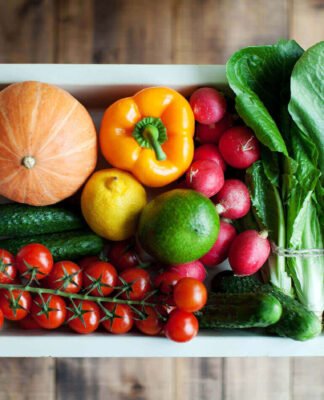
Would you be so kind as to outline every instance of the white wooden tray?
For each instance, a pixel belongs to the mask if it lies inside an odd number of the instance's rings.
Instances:
[[[0,357],[177,357],[232,357],[265,356],[324,356],[324,336],[303,343],[281,338],[243,331],[213,331],[200,333],[198,337],[186,344],[178,344],[162,338],[131,334],[123,336],[115,336],[102,332],[87,336],[78,335],[69,331],[51,332],[32,332],[6,328],[0,332]],[[0,89],[14,82],[34,80],[55,84],[67,90],[85,105],[98,123],[105,108],[113,101],[121,97],[134,94],[138,90],[144,87],[159,85],[174,87],[185,95],[190,94],[195,87],[211,85],[226,89],[225,66],[185,65],[69,65],[39,64],[1,64],[0,69]]]

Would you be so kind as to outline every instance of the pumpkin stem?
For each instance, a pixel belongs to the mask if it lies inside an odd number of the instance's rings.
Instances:
[[[32,156],[25,156],[22,160],[22,165],[28,169],[32,169],[35,166],[36,162],[35,158]]]

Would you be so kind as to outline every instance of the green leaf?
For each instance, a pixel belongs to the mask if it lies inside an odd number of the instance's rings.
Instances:
[[[293,119],[301,131],[313,141],[318,151],[319,155],[318,164],[323,175],[324,173],[324,83],[324,41],[322,41],[307,50],[302,56],[296,64],[293,70],[291,78],[291,99],[289,105],[289,111]]]
[[[292,69],[303,52],[300,46],[294,41],[281,40],[277,44],[270,46],[266,46],[248,47],[238,51],[228,60],[226,72],[229,84],[236,95],[236,108],[239,114],[244,121],[255,133],[260,142],[272,151],[282,153],[288,155],[287,149],[282,135],[280,129],[284,124],[282,116],[282,111],[289,101],[289,81]]]
[[[247,171],[246,177],[250,193],[253,211],[258,222],[260,229],[266,229],[269,233],[269,238],[278,246],[285,247],[285,223],[283,206],[277,189],[268,179],[265,173],[262,161],[258,161],[251,166]],[[288,294],[291,292],[291,280],[286,271],[286,266],[285,259],[276,255],[271,255],[268,262],[268,274],[272,283]]]

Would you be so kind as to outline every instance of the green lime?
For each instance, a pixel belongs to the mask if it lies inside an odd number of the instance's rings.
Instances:
[[[146,251],[157,260],[163,263],[170,264],[178,264],[188,262],[199,259],[211,249],[217,238],[219,230],[219,218],[214,205],[211,200],[199,193],[192,190],[180,189],[176,189],[164,193],[158,196],[146,205],[143,210],[140,219],[138,229],[138,239],[145,251]]]

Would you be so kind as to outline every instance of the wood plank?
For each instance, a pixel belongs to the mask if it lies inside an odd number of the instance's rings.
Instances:
[[[324,360],[323,356],[318,358],[292,358],[292,396],[293,400],[303,400],[307,399],[316,400],[324,400]]]
[[[222,399],[223,368],[223,362],[221,358],[180,358],[175,360],[175,364],[176,394],[174,399],[179,400],[199,400]]]
[[[55,19],[54,2],[50,0],[36,1],[13,0],[9,1],[5,0],[0,0],[0,63],[29,63],[54,62],[54,23]]]
[[[0,363],[0,399],[7,400],[55,400],[55,360],[50,358],[46,359],[9,359],[3,358]]]
[[[95,14],[94,57],[93,61],[97,63],[167,63],[171,62],[172,43],[173,39],[171,25],[171,12],[173,1],[171,0],[156,1],[148,0],[115,0],[105,1],[95,0]]]
[[[56,390],[57,396],[57,400],[63,400],[67,399],[72,400],[107,400],[167,400],[174,399],[174,364],[172,359],[131,359],[57,359],[57,382]]]
[[[63,63],[92,63],[93,43],[93,16],[93,0],[58,0],[57,41],[56,62]]]
[[[287,0],[261,0],[257,1],[245,0],[193,0],[189,2],[185,0],[175,1],[174,13],[173,62],[178,63],[212,63],[223,64],[233,52],[244,46],[273,43],[280,38],[288,37],[287,16]]]
[[[249,400],[253,399],[264,400],[290,400],[290,383],[291,375],[290,362],[289,358],[230,358],[224,360],[224,391],[223,400]]]
[[[291,0],[291,5],[289,9],[289,23],[290,27],[289,32],[290,37],[296,40],[302,47],[306,49],[312,45],[324,39],[324,0]]]

